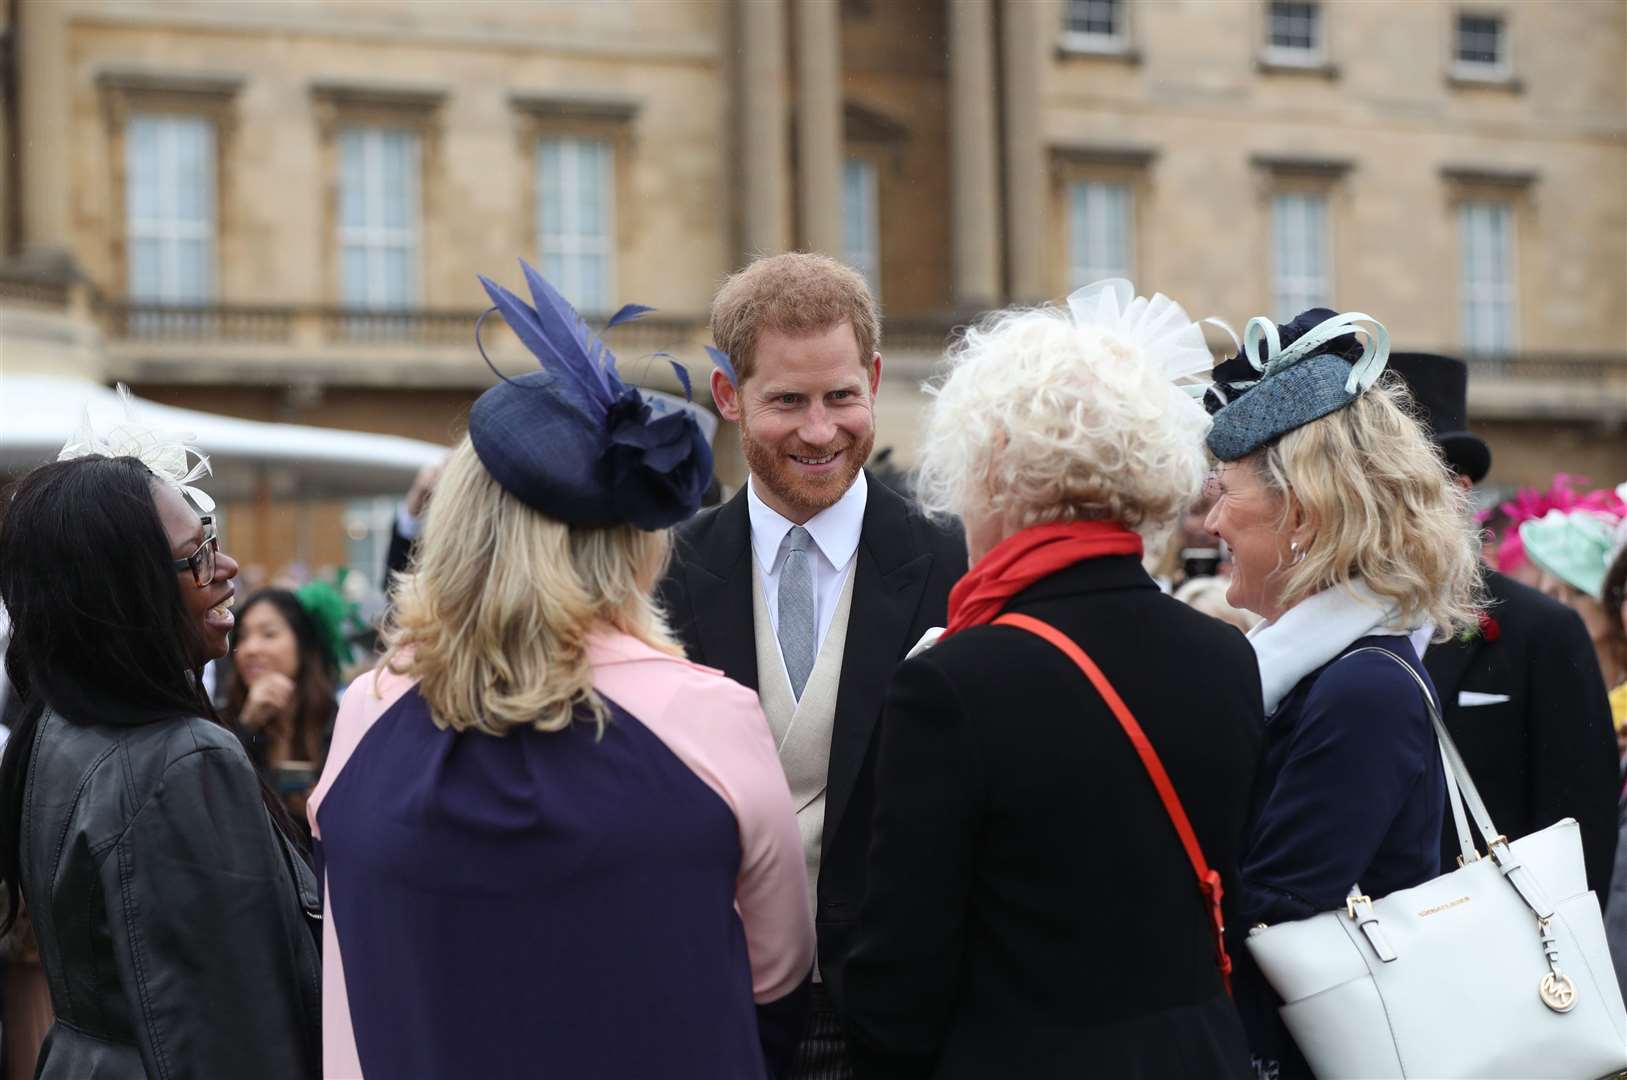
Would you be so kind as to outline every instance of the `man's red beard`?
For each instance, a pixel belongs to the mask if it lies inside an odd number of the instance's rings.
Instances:
[[[767,445],[756,440],[746,425],[742,423],[740,430],[742,451],[753,477],[787,507],[811,516],[835,504],[850,488],[873,448],[874,440],[873,429],[860,440],[851,441],[845,445],[834,444],[814,452]],[[838,451],[842,452],[841,467],[824,476],[810,477],[798,473],[786,454],[795,452],[799,457],[818,458]]]

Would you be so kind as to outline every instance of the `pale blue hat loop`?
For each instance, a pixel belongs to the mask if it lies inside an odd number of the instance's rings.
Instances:
[[[1213,395],[1226,403],[1215,414],[1206,445],[1222,462],[1240,459],[1286,433],[1347,406],[1376,382],[1386,367],[1390,352],[1390,335],[1384,325],[1365,313],[1351,311],[1320,320],[1283,345],[1283,329],[1266,317],[1252,317],[1245,327],[1241,356],[1257,377],[1227,380],[1223,392]],[[1351,360],[1348,342],[1341,348],[1334,343],[1353,337],[1360,345],[1360,354]],[[1314,309],[1297,317],[1286,329],[1295,330],[1318,312]]]

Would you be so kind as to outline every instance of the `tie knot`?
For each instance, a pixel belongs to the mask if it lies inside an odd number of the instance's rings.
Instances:
[[[787,538],[787,546],[789,551],[806,551],[811,550],[813,543],[811,535],[805,527],[795,525],[789,532]]]

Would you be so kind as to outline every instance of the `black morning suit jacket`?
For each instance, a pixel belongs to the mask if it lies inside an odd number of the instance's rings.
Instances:
[[[873,797],[871,782],[878,716],[893,670],[928,628],[945,625],[949,590],[967,570],[967,555],[961,530],[939,525],[867,472],[867,496],[832,734],[816,916],[820,973],[828,992],[839,1004],[848,942],[863,899]],[[746,491],[743,487],[730,501],[696,516],[676,530],[674,560],[658,591],[673,628],[693,661],[722,670],[730,678],[756,691],[758,683],[752,595],[752,556]]]
[[[882,715],[869,891],[847,969],[844,1017],[859,1080],[1055,1080],[1089,1077],[1153,1080],[1252,1076],[1244,1032],[1217,970],[1212,920],[1175,828],[1128,738],[1090,682],[1058,648],[1021,628],[978,625],[945,639],[899,668]],[[1221,874],[1228,922],[1238,916],[1238,864],[1262,729],[1262,689],[1254,652],[1241,633],[1162,594],[1134,556],[1089,559],[1030,585],[1004,608],[1049,622],[1091,656],[1133,713],[1168,772],[1210,866]]]
[[[1589,886],[1603,903],[1607,897],[1617,841],[1618,758],[1610,708],[1593,645],[1580,618],[1566,606],[1498,573],[1488,572],[1484,579],[1491,598],[1487,613],[1497,622],[1496,641],[1484,630],[1470,639],[1430,645],[1424,660],[1444,706],[1443,718],[1498,829],[1514,840],[1570,816],[1579,822]],[[1443,868],[1454,868],[1460,851],[1449,808],[1442,838]],[[1505,702],[1460,705],[1460,692],[1507,696]]]

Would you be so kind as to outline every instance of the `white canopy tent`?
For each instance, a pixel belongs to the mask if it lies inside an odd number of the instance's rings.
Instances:
[[[210,458],[214,474],[198,485],[218,501],[255,499],[273,495],[278,498],[326,499],[404,494],[421,467],[442,457],[448,449],[428,442],[394,436],[240,419],[157,404],[131,397],[131,421],[183,436]],[[0,374],[0,473],[18,473],[55,457],[65,442],[81,426],[87,413],[96,428],[105,430],[126,421],[124,407],[115,391],[85,379],[44,375]]]

